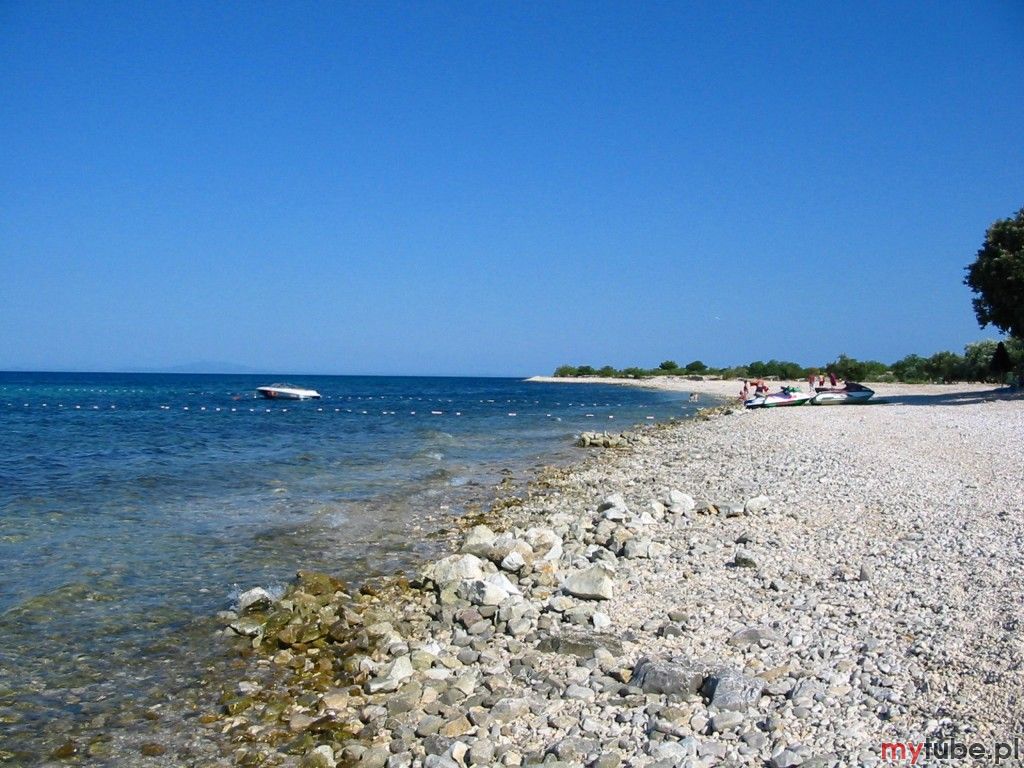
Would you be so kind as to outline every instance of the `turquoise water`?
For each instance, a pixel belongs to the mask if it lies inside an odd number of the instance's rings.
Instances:
[[[0,616],[0,721],[6,748],[15,754],[46,753],[80,722],[102,717],[171,683],[185,685],[209,649],[210,616],[228,607],[240,588],[284,585],[299,567],[324,569],[354,581],[411,565],[438,546],[427,534],[473,503],[487,503],[499,478],[574,455],[573,436],[583,430],[624,429],[637,423],[687,415],[693,408],[683,395],[609,386],[529,383],[513,379],[339,377],[297,377],[294,383],[321,391],[322,401],[268,401],[254,398],[254,389],[278,377],[208,375],[0,373]]]

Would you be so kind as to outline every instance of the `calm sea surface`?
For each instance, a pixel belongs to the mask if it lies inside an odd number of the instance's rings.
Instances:
[[[254,387],[278,380],[270,377],[203,375],[0,373],[0,734],[0,763],[44,756],[86,724],[116,724],[128,701],[141,702],[189,681],[210,651],[211,616],[228,607],[241,588],[284,585],[299,567],[327,570],[353,581],[410,566],[436,548],[427,534],[475,501],[486,503],[497,480],[576,455],[572,438],[582,430],[621,430],[641,422],[687,416],[694,408],[683,395],[609,386],[529,383],[512,379],[299,376],[293,383],[321,391],[322,401],[268,401],[254,398]]]

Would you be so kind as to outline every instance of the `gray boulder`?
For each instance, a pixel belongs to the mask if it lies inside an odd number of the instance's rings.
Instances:
[[[425,576],[439,585],[455,581],[483,579],[483,562],[473,554],[450,555],[431,564],[425,569]]]
[[[630,683],[641,688],[645,693],[658,694],[672,694],[682,696],[699,692],[707,674],[706,665],[690,659],[679,659],[667,660],[645,658],[640,660],[634,668]]]
[[[764,511],[770,505],[770,499],[768,496],[760,495],[747,500],[744,505],[744,510],[747,515],[758,513]]]
[[[238,600],[238,612],[241,616],[247,613],[267,610],[274,604],[274,598],[268,591],[260,587],[256,587],[240,594]]]
[[[480,558],[488,558],[490,555],[490,550],[497,535],[492,529],[485,525],[476,525],[468,533],[461,549],[462,553],[471,554]]]
[[[579,657],[585,659],[594,657],[599,648],[614,655],[621,655],[623,651],[622,643],[615,635],[579,630],[565,630],[561,634],[548,636],[540,640],[536,649],[543,652],[555,652]]]
[[[582,571],[578,572],[567,578],[563,585],[563,589],[569,594],[582,599],[601,600],[607,600],[612,598],[614,593],[614,580],[608,570],[600,566],[595,566]]]
[[[721,710],[734,711],[744,711],[758,703],[763,692],[765,681],[761,678],[751,677],[734,670],[717,670],[710,673],[703,683],[702,691],[709,700],[709,705]]]

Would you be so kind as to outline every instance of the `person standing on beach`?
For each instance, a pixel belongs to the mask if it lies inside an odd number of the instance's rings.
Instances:
[[[837,378],[834,371],[829,371],[829,377],[830,383],[832,387],[837,387]]]
[[[813,394],[815,391],[815,375],[812,371],[807,378],[809,387],[808,392]]]

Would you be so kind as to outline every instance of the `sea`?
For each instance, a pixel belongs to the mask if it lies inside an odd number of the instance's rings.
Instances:
[[[142,729],[147,706],[169,701],[215,667],[225,649],[216,637],[216,613],[230,608],[240,591],[256,586],[281,591],[299,568],[327,571],[352,583],[412,568],[439,550],[456,517],[486,507],[499,491],[526,481],[542,466],[569,462],[585,453],[573,445],[581,431],[621,431],[636,425],[685,418],[697,409],[684,394],[596,384],[541,383],[509,378],[302,376],[289,381],[321,392],[322,400],[274,401],[257,398],[255,387],[280,381],[281,377],[235,375],[84,373],[0,373],[0,764],[31,764],[78,750],[99,731]]]

